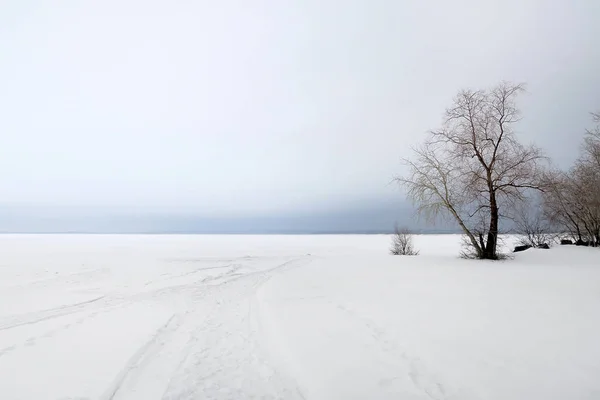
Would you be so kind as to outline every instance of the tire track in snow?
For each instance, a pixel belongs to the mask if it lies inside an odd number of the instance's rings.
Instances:
[[[44,310],[25,313],[3,318],[0,322],[0,331],[16,328],[25,325],[35,324],[41,322],[77,313],[93,310],[107,311],[137,302],[156,299],[158,297],[198,289],[192,287],[198,283],[203,283],[210,277],[206,277],[198,281],[158,288],[127,295],[104,295],[85,301],[52,308]],[[214,277],[220,278],[228,273]]]
[[[63,317],[68,317],[77,314],[83,314],[74,320],[53,328],[46,330],[41,333],[29,336],[22,340],[0,349],[0,357],[24,347],[34,346],[38,340],[49,338],[76,325],[82,324],[89,319],[139,302],[156,300],[156,297],[170,295],[174,292],[184,291],[188,285],[179,285],[175,287],[167,287],[123,297],[119,296],[112,297],[106,296],[100,296],[94,299],[78,303],[58,307],[41,311],[27,313],[5,319],[4,324],[0,324],[0,331],[12,329],[27,325],[35,324]]]
[[[286,261],[274,267],[248,273],[230,278],[206,288],[199,300],[209,308],[202,323],[195,327],[183,352],[184,356],[179,366],[173,375],[163,396],[165,400],[176,399],[180,400],[206,398],[234,399],[259,397],[265,399],[302,399],[303,397],[292,378],[285,376],[273,363],[261,347],[256,326],[260,321],[252,321],[257,316],[251,313],[252,299],[258,288],[276,273],[290,268],[304,265],[312,260],[303,257]]]
[[[256,290],[274,274],[310,262],[305,256],[289,259],[273,258],[266,263],[256,257],[250,265],[228,269],[222,273],[197,279],[191,274],[187,274],[190,281],[150,290],[128,294],[111,293],[86,301],[35,312],[13,316],[0,321],[0,329],[9,329],[79,313],[83,314],[80,319],[84,320],[100,313],[107,312],[142,301],[157,301],[161,298],[183,298],[185,305],[180,313],[174,315],[153,333],[148,340],[135,351],[104,390],[101,400],[171,398],[176,399],[187,398],[191,399],[202,398],[202,393],[217,393],[209,387],[211,382],[216,382],[223,389],[233,388],[245,379],[257,396],[263,393],[270,394],[271,398],[301,398],[295,390],[262,352],[250,320],[256,316],[250,313],[249,302]],[[27,339],[25,345],[35,343],[36,339],[55,334],[80,322],[70,322],[59,327]],[[14,345],[0,350],[0,356],[21,347]],[[203,363],[211,360],[215,362],[198,367],[198,362]],[[277,259],[282,261],[273,267],[268,266]],[[191,397],[182,397],[189,392]],[[244,398],[243,392],[236,392]],[[192,395],[201,393],[200,397]]]
[[[25,313],[7,317],[0,319],[0,331],[15,328],[20,326],[33,324],[53,319],[88,310],[92,306],[98,306],[102,309],[111,309],[117,307],[123,306],[130,303],[151,299],[157,296],[168,295],[181,290],[189,290],[196,284],[208,284],[215,280],[218,284],[226,283],[228,277],[235,273],[242,265],[237,264],[230,264],[228,265],[197,269],[193,271],[185,273],[181,275],[171,276],[159,281],[166,282],[190,275],[200,273],[205,270],[213,269],[232,268],[220,274],[206,276],[199,280],[185,283],[162,287],[125,296],[113,296],[103,295],[86,301],[65,305],[44,310]],[[152,283],[155,281],[149,281],[147,285]],[[225,279],[224,283],[219,281]]]
[[[263,339],[258,341],[259,350],[267,357],[274,368],[282,377],[281,379],[287,381],[287,386],[293,389],[293,397],[302,400],[306,400],[306,396],[286,364],[279,351],[281,349],[273,350],[273,342],[266,338],[265,333],[264,321],[265,315],[261,313],[260,303],[258,297],[254,295],[248,305],[248,321],[250,325],[250,329],[254,331],[256,337]]]
[[[99,268],[93,268],[81,271],[66,274],[52,275],[45,278],[22,281],[11,285],[3,286],[3,289],[10,290],[14,290],[14,289],[38,287],[38,286],[45,287],[49,284],[54,284],[58,283],[63,284],[72,284],[74,279],[78,282],[85,282],[103,275],[106,275],[110,270],[104,266]],[[81,279],[86,278],[88,279]]]
[[[23,314],[13,317],[5,318],[3,322],[0,322],[0,331],[14,328],[25,325],[34,324],[43,321],[71,314],[83,311],[85,311],[88,306],[101,300],[105,299],[105,296],[100,296],[96,298],[82,302],[67,305],[40,311]]]
[[[148,286],[158,282],[162,283],[190,276],[191,275],[199,274],[204,272],[219,269],[230,269],[230,270],[218,275],[225,275],[229,274],[238,270],[242,266],[239,264],[229,264],[227,265],[222,265],[209,267],[205,267],[194,269],[194,270],[179,274],[167,276],[161,279],[150,280],[145,283],[145,286]],[[203,281],[211,276],[205,277],[200,281]]]
[[[5,355],[22,347],[35,346],[37,341],[53,337],[58,333],[66,330],[74,326],[82,324],[89,319],[95,317],[104,312],[110,311],[110,309],[99,309],[84,316],[82,316],[73,321],[45,331],[45,332],[27,337],[21,344],[13,344],[0,350],[0,357]]]
[[[158,328],[147,342],[137,349],[114,379],[112,384],[107,388],[104,395],[100,397],[100,400],[114,400],[118,394],[129,375],[137,368],[143,368],[143,364],[147,362],[160,347],[164,346],[167,341],[168,337],[180,327],[183,321],[179,315],[172,315],[165,324]]]

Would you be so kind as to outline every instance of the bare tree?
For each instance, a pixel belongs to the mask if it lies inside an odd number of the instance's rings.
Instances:
[[[543,210],[546,219],[562,233],[567,234],[576,241],[582,241],[585,234],[585,231],[582,225],[582,218],[580,208],[577,204],[578,200],[575,194],[576,193],[575,186],[569,174],[558,171],[550,171],[545,175],[544,182],[544,190],[542,198]]]
[[[516,213],[514,220],[516,233],[521,236],[519,243],[526,246],[539,247],[549,246],[554,240],[556,236],[551,227],[550,221],[546,218],[542,208],[539,204],[532,202],[527,202],[520,207]]]
[[[572,196],[576,200],[575,206],[580,216],[580,222],[586,232],[587,240],[585,240],[593,246],[600,245],[600,168],[589,162],[579,160],[574,167],[571,173],[573,181],[571,187],[573,191]]]
[[[547,176],[546,181],[546,189],[544,195],[544,208],[549,218],[571,234],[576,241],[590,244],[594,246],[600,245],[600,113],[593,113],[592,117],[597,126],[593,129],[588,131],[581,149],[581,154],[571,169],[567,173],[556,172]]]
[[[413,245],[412,238],[412,234],[409,230],[405,228],[401,229],[396,225],[394,234],[392,237],[392,242],[390,252],[393,255],[417,255],[420,253],[415,250]]]
[[[520,112],[516,105],[516,96],[523,91],[523,86],[506,83],[502,83],[491,90],[463,90],[455,97],[453,105],[446,110],[441,130],[432,131],[424,144],[415,150],[415,159],[405,161],[409,170],[408,175],[395,179],[407,188],[408,196],[418,207],[418,211],[431,220],[440,216],[453,218],[462,229],[476,258],[498,259],[497,249],[500,218],[510,214],[516,203],[523,200],[525,189],[539,189],[540,162],[543,158],[540,150],[534,146],[523,146],[515,137],[514,126],[520,119]]]
[[[591,113],[593,122],[595,123],[595,127],[593,129],[587,130],[587,134],[585,139],[584,148],[584,159],[591,164],[600,170],[600,111],[595,113]]]

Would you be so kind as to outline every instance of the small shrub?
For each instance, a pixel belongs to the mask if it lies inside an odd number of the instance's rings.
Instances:
[[[390,252],[393,255],[417,255],[420,253],[414,249],[412,240],[413,236],[411,232],[407,228],[399,229],[397,226],[394,233],[392,237],[392,242]]]

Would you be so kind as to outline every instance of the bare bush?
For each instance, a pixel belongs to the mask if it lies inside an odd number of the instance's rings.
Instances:
[[[393,255],[417,255],[420,253],[414,249],[413,242],[412,240],[413,236],[411,232],[407,228],[399,229],[397,226],[394,233],[392,237],[392,242],[390,252]]]

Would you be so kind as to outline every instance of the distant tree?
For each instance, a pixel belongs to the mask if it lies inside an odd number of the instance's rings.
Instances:
[[[519,244],[534,247],[540,247],[551,244],[555,239],[556,232],[553,232],[550,221],[546,217],[544,212],[538,201],[535,200],[524,203],[517,211],[513,220],[516,233],[520,235]]]
[[[412,234],[409,229],[404,228],[400,229],[397,225],[395,231],[392,237],[392,242],[390,252],[393,255],[417,255],[420,253],[414,249],[412,238]]]
[[[571,196],[576,199],[575,206],[580,217],[580,222],[584,229],[587,240],[592,246],[596,246],[600,244],[600,169],[591,163],[585,162],[578,162],[573,169],[571,176],[573,180],[571,187],[574,192]]]
[[[516,203],[523,200],[527,189],[540,189],[542,153],[536,146],[523,146],[515,137],[514,126],[521,118],[515,99],[523,90],[523,86],[504,82],[489,90],[464,90],[459,92],[453,103],[446,111],[441,129],[431,132],[424,144],[415,150],[415,157],[411,160],[404,160],[409,169],[407,175],[395,179],[408,190],[408,196],[418,207],[419,213],[432,220],[439,216],[454,218],[463,231],[474,257],[482,259],[498,259],[499,220],[513,211]]]
[[[546,218],[560,233],[564,233],[570,236],[576,241],[582,241],[585,235],[585,231],[582,224],[582,216],[576,193],[575,185],[571,178],[570,174],[559,171],[550,171],[545,175],[544,182],[544,192],[542,196],[543,206],[543,211]]]
[[[556,172],[547,175],[545,180],[544,207],[549,219],[571,234],[576,241],[588,243],[594,246],[600,246],[600,113],[592,113],[592,118],[596,125],[593,129],[587,131],[579,158],[568,172]]]
[[[587,134],[585,139],[584,148],[584,152],[583,159],[587,162],[594,166],[595,168],[600,169],[600,111],[595,113],[591,113],[592,119],[595,124],[594,128],[587,130]]]

